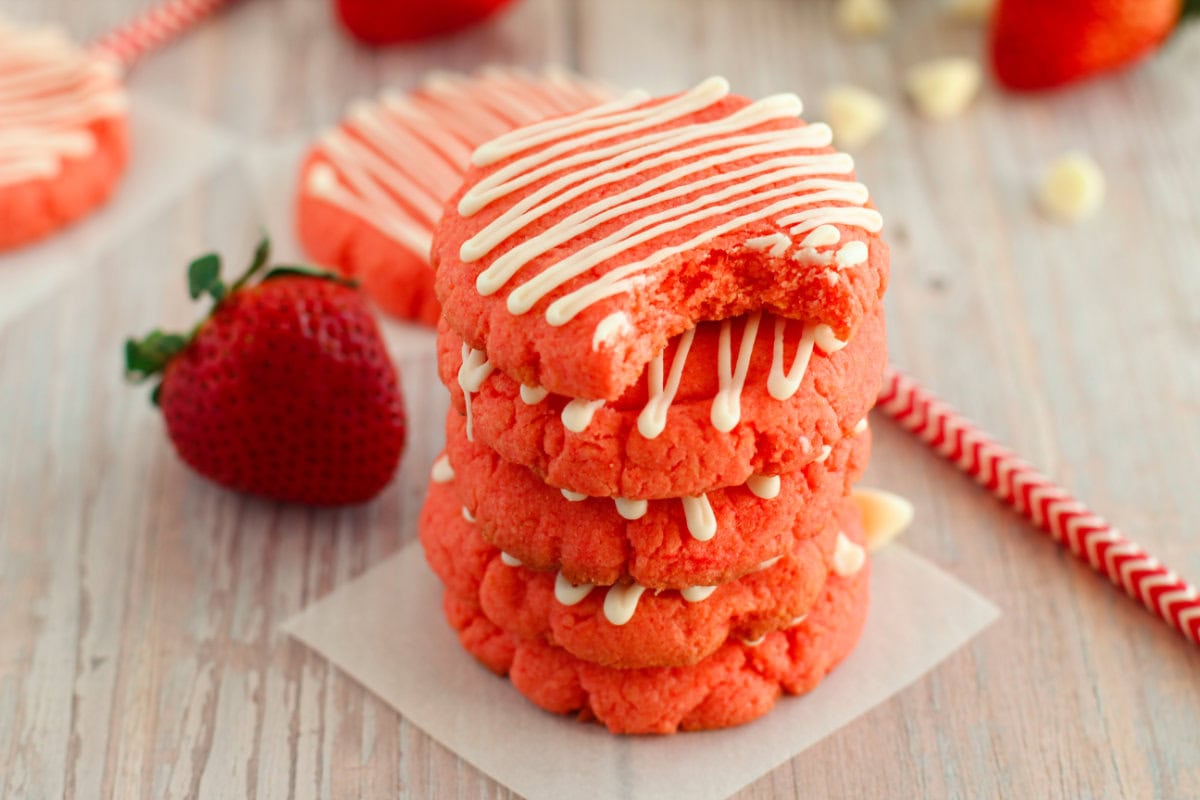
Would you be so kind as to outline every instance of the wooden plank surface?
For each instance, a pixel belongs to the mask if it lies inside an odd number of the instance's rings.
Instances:
[[[909,114],[897,83],[905,67],[936,54],[978,54],[980,29],[945,21],[934,2],[898,1],[899,27],[884,40],[852,41],[834,34],[827,0],[526,0],[491,24],[445,41],[376,53],[356,48],[335,32],[325,3],[308,0],[247,0],[221,19],[139,66],[130,79],[135,91],[257,141],[305,138],[337,119],[347,101],[386,86],[408,87],[431,67],[466,69],[485,62],[563,63],[616,84],[669,92],[717,72],[746,94],[798,90],[818,117],[823,88],[846,80],[880,92],[892,107],[890,126],[856,158],[887,221],[895,264],[888,302],[893,358],[1066,485],[1183,574],[1200,579],[1200,309],[1200,26],[1187,31],[1136,71],[1066,92],[1018,99],[987,88],[967,117],[938,125]],[[180,289],[180,265],[205,248],[247,252],[257,223],[244,174],[230,166],[173,205],[148,229],[100,256],[98,267],[0,333],[0,797],[506,797],[507,793],[277,630],[279,621],[365,570],[412,538],[423,473],[439,444],[435,426],[415,426],[400,480],[375,503],[350,511],[312,512],[234,496],[193,477],[175,458],[144,398],[121,383],[117,354],[124,335],[193,313]],[[746,789],[741,797],[1200,797],[1200,653],[888,424],[878,419],[870,482],[913,497],[919,516],[907,543],[1002,606],[1003,619],[919,683]],[[1076,228],[1043,221],[1030,201],[1038,172],[1049,158],[1075,147],[1093,153],[1109,177],[1109,200],[1098,217]],[[144,4],[138,0],[0,0],[0,14],[60,21],[80,39],[96,35]],[[445,402],[433,378],[406,362],[406,390],[416,405]]]

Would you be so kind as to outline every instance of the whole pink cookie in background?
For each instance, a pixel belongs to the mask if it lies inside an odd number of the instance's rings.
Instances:
[[[306,155],[298,182],[296,216],[298,236],[312,260],[356,278],[380,307],[391,315],[433,325],[439,312],[429,260],[432,232],[447,200],[459,186],[475,146],[524,124],[577,111],[608,99],[608,89],[558,70],[535,74],[512,68],[489,68],[469,76],[445,73],[434,75],[409,94],[385,92],[379,99],[352,104],[342,124],[322,136]]]
[[[41,238],[83,216],[107,200],[125,166],[128,150],[127,101],[116,66],[94,57],[70,42],[59,30],[46,28],[20,29],[0,20],[0,250],[15,247]]]

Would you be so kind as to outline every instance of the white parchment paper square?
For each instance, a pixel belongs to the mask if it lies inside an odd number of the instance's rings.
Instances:
[[[176,110],[165,109],[137,93],[132,95],[130,114],[130,154],[128,166],[109,201],[90,215],[37,243],[0,254],[0,327],[71,278],[78,269],[89,268],[110,244],[146,225],[161,208],[180,196],[204,176],[232,157],[236,150],[234,137]]]
[[[667,737],[621,737],[608,734],[603,728],[542,712],[462,650],[441,612],[441,585],[426,565],[420,547],[415,542],[364,575],[317,602],[284,624],[287,631],[327,658],[430,735],[493,778],[529,799],[620,798],[634,800],[685,797],[694,800],[725,798],[912,683],[997,618],[998,609],[963,584],[901,546],[894,544],[876,556],[872,574],[872,602],[866,630],[855,652],[808,696],[782,699],[766,717],[740,728]]]

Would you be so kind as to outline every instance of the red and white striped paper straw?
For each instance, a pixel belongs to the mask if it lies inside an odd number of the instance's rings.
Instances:
[[[165,0],[95,41],[90,48],[93,53],[116,62],[125,71],[145,54],[161,46],[233,0]]]
[[[1072,496],[907,375],[889,365],[876,407],[1026,518],[1142,604],[1193,643],[1200,645],[1200,593]]]

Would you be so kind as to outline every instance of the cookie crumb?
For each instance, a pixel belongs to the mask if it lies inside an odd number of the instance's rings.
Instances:
[[[832,129],[836,145],[840,148],[851,150],[859,148],[875,137],[883,127],[888,116],[884,102],[877,95],[855,86],[843,85],[834,87],[827,91],[823,99],[825,119]]]
[[[912,67],[906,77],[906,88],[914,104],[919,112],[930,119],[941,120],[949,119],[960,115],[974,98],[980,86],[981,74],[979,66],[974,60],[963,57],[949,57],[932,60]]]
[[[1041,206],[1045,212],[1056,219],[1066,222],[1078,222],[1094,214],[1104,200],[1105,182],[1103,174],[1098,165],[1086,153],[1072,152],[1060,157],[1050,164],[1043,175],[1038,195]]]

